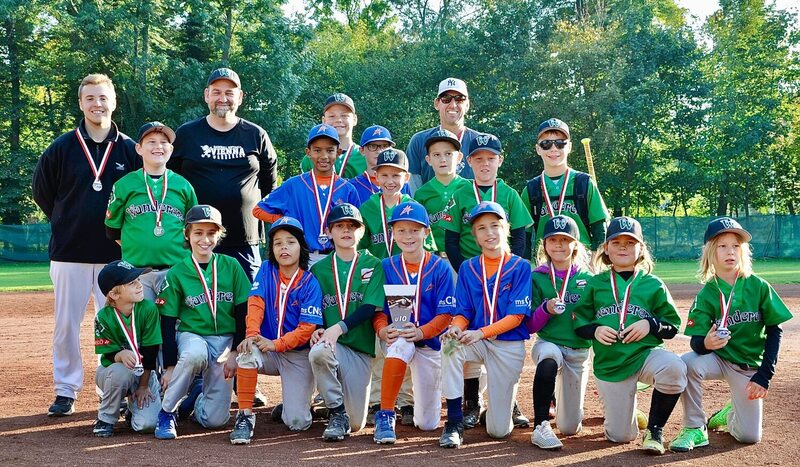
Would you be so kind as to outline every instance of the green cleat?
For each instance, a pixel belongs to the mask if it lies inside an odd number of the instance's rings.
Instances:
[[[661,455],[665,453],[665,449],[663,445],[662,436],[662,428],[654,428],[652,429],[647,429],[645,432],[642,444],[642,449],[650,454]]]
[[[669,445],[670,451],[677,452],[688,452],[695,448],[703,447],[709,445],[708,433],[706,427],[704,426],[700,428],[692,428],[686,427],[682,428],[678,435]]]
[[[708,430],[715,431],[727,431],[728,415],[732,409],[732,404],[729,400],[724,407],[720,410],[715,413],[708,419],[707,426]]]

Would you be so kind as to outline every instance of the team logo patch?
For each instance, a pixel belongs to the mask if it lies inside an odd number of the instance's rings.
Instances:
[[[318,128],[318,132],[316,133],[325,133],[328,129],[329,127],[325,124],[321,124]]]
[[[98,337],[102,335],[105,331],[106,330],[102,323],[96,318],[95,317],[94,323],[95,331],[95,335]]]
[[[721,219],[721,221],[720,222],[725,229],[731,229],[735,228],[733,221],[729,219]]]
[[[365,282],[370,280],[372,276],[374,269],[375,268],[366,268],[361,270],[360,274],[362,282]]]
[[[695,323],[695,321],[691,319],[690,318],[687,322],[687,327],[694,327]]]
[[[509,283],[504,286],[503,285],[502,291],[511,290],[511,286],[512,287],[510,283]]]
[[[476,137],[476,141],[479,146],[483,146],[487,145],[491,138],[489,135],[480,135]]]
[[[433,290],[433,285],[432,283],[430,284],[426,287],[425,292],[429,292]]]
[[[109,345],[112,343],[110,339],[106,338],[99,338],[95,339],[95,346],[102,346]]]
[[[628,231],[633,229],[633,224],[631,219],[627,217],[621,217],[620,220],[620,227],[624,230]]]
[[[585,288],[587,281],[584,279],[579,279],[577,280],[576,281],[576,287],[581,288]]]
[[[128,270],[132,270],[134,267],[133,265],[123,260],[118,263],[118,266]]]
[[[553,220],[554,226],[557,230],[562,230],[566,229],[567,223],[566,219],[562,218],[557,218]]]
[[[346,205],[342,206],[342,212],[347,216],[355,216],[355,213],[353,207],[350,205]]]
[[[380,136],[383,134],[383,130],[380,128],[375,128],[375,129],[372,134],[372,136]]]
[[[400,215],[405,215],[410,214],[413,210],[413,209],[412,205],[408,204],[410,205],[405,206],[403,210],[400,213]]]
[[[111,218],[111,214],[110,210],[107,210],[106,213],[106,218],[109,219]]]
[[[164,298],[159,297],[155,299],[155,304],[160,306],[165,304],[166,302]]]
[[[206,206],[202,207],[203,212],[206,217],[206,218],[210,218],[212,213],[211,212],[210,208]]]
[[[343,102],[345,101],[347,96],[341,93],[337,93],[333,95],[335,102]]]
[[[120,171],[124,171],[125,170],[125,166],[123,163],[115,162],[116,166],[116,170]]]

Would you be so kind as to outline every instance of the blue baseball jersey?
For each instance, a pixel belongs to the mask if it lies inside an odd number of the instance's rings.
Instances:
[[[322,325],[322,314],[321,310],[322,296],[321,288],[316,278],[309,271],[303,271],[295,286],[290,289],[286,302],[285,314],[283,318],[282,335],[290,332],[296,329],[300,323],[308,323],[316,325]],[[279,306],[279,294],[280,280],[279,269],[270,262],[265,260],[261,266],[255,278],[249,295],[260,297],[265,301],[264,318],[259,331],[262,336],[273,340],[278,338]],[[307,343],[304,347],[308,347]]]
[[[443,259],[438,256],[426,253],[427,260],[424,265],[424,270],[419,272],[416,276],[410,278],[410,284],[416,284],[420,280],[421,291],[420,295],[419,316],[414,317],[421,327],[431,321],[435,316],[443,314],[455,314],[456,309],[455,288],[455,279],[453,270]],[[402,263],[402,258],[400,254],[382,260],[385,277],[385,285],[402,285],[407,283]],[[441,345],[438,336],[420,341],[420,342],[434,350],[440,350]],[[391,317],[387,302],[383,308],[391,323]]]
[[[258,203],[258,207],[269,213],[294,217],[304,226],[305,238],[310,250],[315,251],[330,251],[334,247],[330,239],[324,244],[320,243],[319,238],[325,220],[320,218],[314,194],[314,188],[310,173],[306,172],[286,180],[277,188]],[[332,187],[318,187],[317,190],[322,207],[324,211],[329,196],[333,196],[331,207],[344,203],[349,203],[357,206],[361,204],[355,189],[346,179],[336,177]]]
[[[531,315],[531,268],[529,263],[520,257],[514,255],[503,265],[497,301],[495,322],[511,314]],[[480,262],[480,255],[463,262],[459,269],[456,290],[456,297],[457,309],[455,314],[464,316],[470,323],[467,330],[476,330],[489,325],[490,310],[486,304],[484,297],[482,273]],[[497,336],[498,340],[514,341],[519,340],[527,340],[530,336],[525,327],[524,320],[522,324],[511,330]],[[487,286],[490,294],[493,292],[497,274],[493,274],[488,280]]]
[[[356,190],[358,196],[362,204],[368,200],[373,194],[381,192],[381,188],[374,184],[372,182],[366,173],[362,173],[359,175],[349,180],[349,182]],[[407,183],[402,186],[401,192],[402,194],[411,195],[410,189]]]

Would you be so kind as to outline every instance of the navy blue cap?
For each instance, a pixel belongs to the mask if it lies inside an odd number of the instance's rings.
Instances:
[[[470,146],[468,158],[472,156],[479,151],[488,151],[494,154],[498,155],[502,154],[502,146],[500,140],[494,135],[486,133],[487,134],[480,134],[473,139]]]
[[[396,146],[388,129],[379,125],[372,125],[364,130],[361,136],[360,143],[361,147],[365,146],[370,143],[376,141],[386,141],[392,144],[390,146]]]
[[[348,203],[343,203],[333,207],[327,217],[326,224],[329,229],[334,223],[346,220],[356,221],[363,226],[364,222],[361,213],[357,207]]]
[[[388,166],[391,167],[395,167],[408,173],[409,167],[408,159],[404,151],[394,148],[390,148],[383,151],[378,155],[376,169],[382,167]]]
[[[501,205],[495,202],[489,201],[483,201],[477,205],[469,212],[469,220],[470,224],[474,223],[477,218],[484,214],[495,214],[499,219],[508,220],[505,211]]]
[[[301,223],[297,219],[293,217],[287,216],[283,216],[274,222],[270,227],[268,234],[269,237],[272,238],[273,234],[279,230],[283,229],[291,231],[296,236],[299,238],[304,238],[304,230]]]
[[[323,113],[330,107],[334,105],[342,105],[349,108],[354,114],[356,112],[354,102],[352,98],[345,94],[341,93],[337,93],[328,97],[325,102]]]
[[[214,223],[223,231],[225,231],[225,227],[222,223],[222,217],[220,211],[214,207],[209,205],[202,204],[194,206],[187,211],[184,218],[186,225],[201,223]]]
[[[341,143],[340,142],[338,134],[335,128],[329,125],[323,123],[314,126],[309,132],[307,140],[307,147],[310,147],[311,142],[321,137],[326,137],[331,139],[335,141],[337,145]]]
[[[219,68],[212,71],[207,81],[207,86],[211,85],[214,82],[219,80],[224,79],[228,80],[234,83],[237,87],[241,87],[240,79],[237,73],[231,69],[222,67],[224,68]]]
[[[559,235],[564,235],[576,240],[580,240],[580,235],[577,223],[570,217],[562,215],[557,215],[546,222],[542,238],[543,240],[552,236]]]
[[[566,135],[567,139],[571,138],[570,137],[570,130],[568,125],[564,122],[556,118],[551,118],[546,120],[539,125],[538,130],[537,138],[541,136],[544,133],[550,131],[558,131]]]
[[[174,142],[175,138],[175,132],[171,128],[160,122],[156,121],[152,121],[144,124],[139,130],[137,142],[141,143],[144,137],[151,133],[155,132],[159,132],[164,133],[167,137],[170,143]]]
[[[739,222],[729,217],[723,217],[712,220],[708,225],[704,237],[704,244],[717,236],[724,233],[736,233],[743,237],[745,242],[749,242],[752,238],[751,234],[741,226]]]
[[[103,267],[99,273],[98,278],[98,284],[100,289],[105,297],[114,287],[132,282],[141,275],[152,271],[152,268],[137,268],[123,260],[118,260],[110,263]]]
[[[390,224],[401,221],[408,221],[417,223],[429,228],[430,224],[429,217],[425,207],[418,203],[413,201],[408,201],[397,205],[394,210],[391,217]]]
[[[642,230],[640,223],[635,219],[625,216],[613,218],[610,222],[606,232],[606,237],[605,241],[607,242],[619,236],[625,235],[630,236],[643,243],[644,242]]]
[[[436,142],[441,141],[445,141],[449,142],[454,145],[455,149],[461,151],[461,143],[455,134],[443,128],[440,128],[428,135],[427,139],[425,141],[425,147],[428,151],[430,146]]]

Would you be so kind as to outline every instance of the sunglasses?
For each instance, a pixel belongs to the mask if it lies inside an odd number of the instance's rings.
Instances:
[[[560,139],[554,140],[543,140],[537,143],[544,150],[549,150],[554,144],[557,149],[562,149],[568,144],[568,140]]]
[[[468,97],[461,95],[443,94],[445,95],[439,96],[439,99],[442,103],[447,104],[454,100],[458,103],[462,103],[466,101]]]

